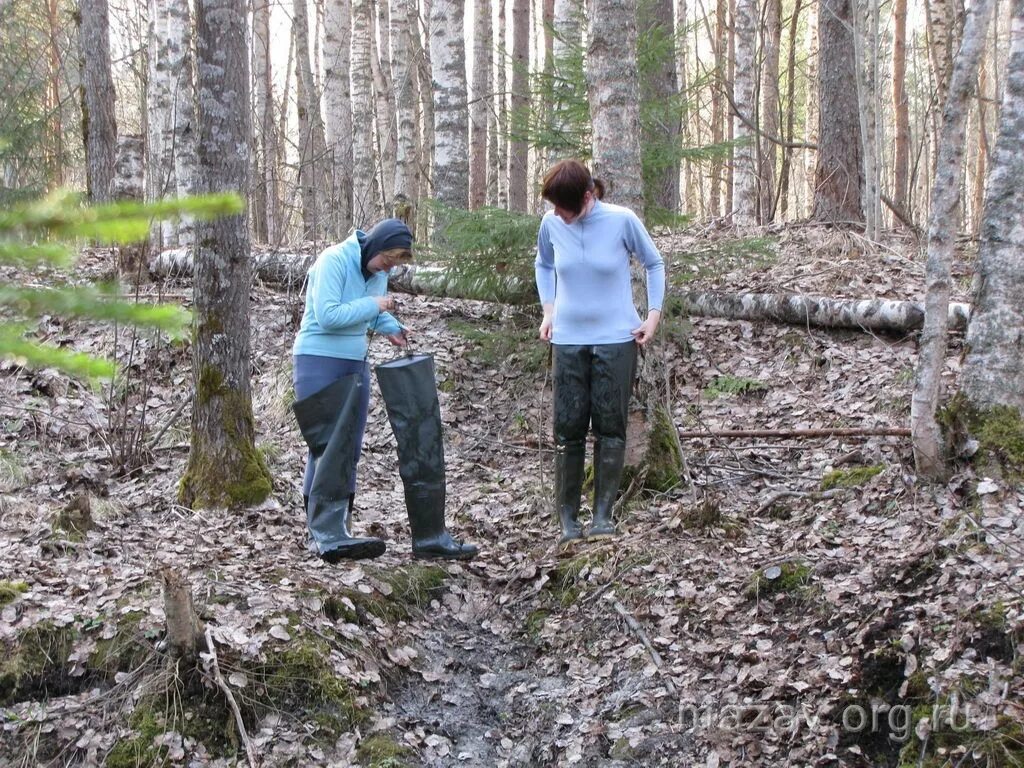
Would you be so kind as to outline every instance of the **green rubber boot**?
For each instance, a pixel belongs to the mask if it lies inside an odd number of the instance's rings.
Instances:
[[[561,527],[561,536],[559,544],[565,544],[583,538],[583,532],[578,519],[581,501],[581,492],[584,474],[585,448],[583,442],[573,442],[555,446],[555,502]]]
[[[613,520],[613,508],[621,482],[625,455],[625,443],[621,440],[610,438],[605,438],[595,441],[594,470],[594,515],[592,525],[587,538],[605,538],[617,535],[618,532]]]

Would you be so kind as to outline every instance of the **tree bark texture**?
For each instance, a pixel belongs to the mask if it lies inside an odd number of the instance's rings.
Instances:
[[[658,154],[673,150],[679,141],[680,125],[678,113],[674,107],[666,109],[660,105],[675,105],[679,96],[674,39],[674,9],[672,0],[643,0],[640,6],[641,35],[659,48],[663,46],[667,49],[658,66],[652,69],[641,86],[642,101],[659,105],[659,116],[667,117],[645,127],[644,146],[658,148]],[[680,165],[678,159],[648,155],[645,182],[648,199],[658,208],[673,215],[679,210],[679,187]]]
[[[418,194],[417,132],[418,128],[416,109],[417,92],[415,86],[415,60],[412,45],[412,36],[417,19],[411,0],[392,0],[391,7],[392,72],[395,97],[397,132],[394,187],[395,201],[395,215],[404,220],[413,228]]]
[[[244,213],[200,224],[195,257],[193,374],[195,381],[190,452],[186,473],[179,488],[183,503],[196,507],[234,507],[261,502],[271,492],[270,476],[255,446],[250,384],[250,347],[249,292],[251,284],[250,239],[246,217]],[[243,193],[248,189],[251,130],[245,0],[198,0],[196,10],[200,139],[199,149],[204,191],[211,193],[234,191]]]
[[[862,190],[864,185],[861,149],[861,133],[857,97],[852,8],[852,0],[822,0],[819,10],[819,117],[818,146],[812,218],[817,221],[832,223],[862,223],[864,219],[861,207]]]
[[[947,322],[953,253],[960,222],[960,191],[964,160],[964,144],[968,113],[976,80],[978,64],[984,48],[987,28],[994,0],[974,0],[967,21],[963,41],[955,61],[943,116],[936,177],[932,191],[926,269],[925,319],[920,344],[911,404],[911,425],[917,471],[925,477],[936,479],[941,477],[946,469],[941,431],[935,417],[939,401],[941,373],[944,367],[947,336]]]
[[[975,311],[967,334],[968,350],[963,372],[963,389],[972,405],[978,408],[989,408],[1000,405],[1013,407],[1024,416],[1024,305],[1024,154],[1021,150],[1021,138],[1024,134],[1024,0],[1013,0],[1009,55],[995,151],[990,168],[979,252]]]
[[[588,95],[593,133],[593,173],[606,182],[609,201],[630,208],[642,218],[644,202],[641,165],[639,105],[639,79],[637,69],[637,0],[589,0],[589,39],[587,77]]]
[[[352,224],[353,144],[353,129],[350,72],[352,22],[352,0],[326,0],[324,18],[324,67],[325,140],[330,176],[328,222],[329,231],[336,238],[344,238]]]
[[[765,18],[762,47],[763,57],[760,92],[760,125],[764,136],[780,137],[780,101],[779,78],[782,23],[781,16],[781,0],[766,0],[764,12]],[[775,142],[763,137],[759,139],[759,161],[758,183],[760,198],[758,206],[758,222],[769,223],[774,218],[776,193],[777,146]]]
[[[786,123],[785,140],[790,143],[794,141],[796,103],[795,94],[796,56],[800,13],[802,8],[802,0],[795,0],[789,27],[789,42],[787,68]],[[781,167],[779,175],[779,190],[776,198],[779,214],[779,219],[784,221],[789,208],[793,149],[789,146],[781,148],[782,156]],[[804,119],[810,119],[808,115]]]
[[[87,188],[89,199],[97,204],[112,201],[117,139],[117,128],[115,118],[115,93],[111,70],[107,0],[80,0],[78,16],[81,79],[83,140],[85,145]]]
[[[376,13],[370,17],[376,20],[376,27],[371,33],[371,50],[377,52],[371,57],[376,105],[376,117],[378,157],[378,177],[384,209],[389,215],[395,210],[394,183],[396,168],[397,134],[397,124],[392,72],[388,0],[374,0]]]
[[[253,201],[256,239],[276,244],[281,236],[278,138],[274,113],[273,84],[273,70],[270,45],[270,11],[269,0],[255,0],[253,10],[253,46],[252,59],[254,95],[254,118],[258,125],[258,134],[255,138],[259,176],[253,179],[254,196]]]
[[[474,4],[472,101],[470,105],[470,191],[469,208],[476,209],[487,204],[487,175],[488,107],[491,96],[491,60],[492,56],[491,33],[492,24],[490,0],[476,0]]]
[[[733,117],[733,135],[737,143],[734,149],[732,214],[734,223],[741,228],[757,224],[758,184],[757,143],[758,139],[754,126],[758,125],[758,120],[755,97],[757,68],[755,62],[757,35],[757,0],[737,0],[734,32],[735,38],[735,53],[733,91],[733,106],[737,113]]]
[[[434,101],[434,132],[433,197],[445,205],[461,209],[467,208],[469,199],[468,125],[469,121],[464,38],[464,5],[460,2],[451,3],[435,0],[430,17],[430,51]]]
[[[509,210],[526,213],[528,209],[529,149],[526,138],[529,101],[530,0],[512,0],[512,58],[510,131],[508,170],[508,202]]]
[[[320,239],[327,231],[327,207],[325,199],[330,189],[324,169],[326,158],[326,141],[320,103],[320,97],[311,61],[311,49],[309,37],[309,24],[306,0],[293,0],[293,22],[296,50],[296,97],[299,133],[298,141],[299,159],[298,183],[301,191],[303,234],[304,239]]]
[[[374,111],[370,36],[372,28],[370,0],[352,0],[352,55],[351,59],[352,151],[353,155],[352,178],[352,200],[353,226],[363,229],[368,228],[378,217],[378,196],[376,180],[376,164],[374,154]]]
[[[894,28],[893,49],[893,101],[895,124],[894,147],[894,174],[893,197],[895,204],[904,210],[908,210],[909,192],[909,162],[910,140],[909,102],[906,86],[907,49],[907,0],[894,0],[893,11]]]

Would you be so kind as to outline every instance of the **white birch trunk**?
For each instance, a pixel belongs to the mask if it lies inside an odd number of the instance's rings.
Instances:
[[[470,111],[470,208],[475,209],[486,205],[488,180],[487,171],[488,121],[491,75],[491,60],[492,56],[491,33],[492,24],[490,0],[475,0],[473,34],[473,75]]]
[[[980,409],[1002,406],[1013,407],[1024,417],[1024,305],[1024,184],[1024,154],[1020,151],[1024,138],[1024,0],[1013,0],[1009,52],[996,147],[989,173],[979,252],[975,310],[967,334],[968,350],[963,371],[963,389],[970,403]]]
[[[779,76],[781,41],[781,0],[768,0],[765,4],[765,23],[763,33],[763,63],[760,90],[760,123],[764,136],[759,138],[759,190],[758,219],[760,223],[768,223],[773,219],[776,196],[777,159],[778,149],[776,143],[769,138],[781,136]]]
[[[879,20],[878,0],[858,0],[853,14],[854,22],[854,43],[857,62],[857,90],[861,128],[864,184],[862,207],[864,212],[865,232],[868,239],[874,242],[879,240],[881,221],[880,155],[878,74]]]
[[[606,181],[609,200],[629,208],[642,218],[644,202],[641,167],[639,105],[639,83],[637,67],[637,0],[590,0],[587,69],[588,96],[593,134],[593,174]]]
[[[467,82],[466,78],[464,34],[464,6],[462,0],[449,3],[435,0],[431,11],[429,32],[431,67],[434,86],[434,158],[432,174],[433,197],[445,205],[462,209],[468,206],[469,190]]]
[[[392,0],[391,11],[392,70],[395,96],[397,131],[394,184],[395,206],[395,215],[404,220],[412,227],[415,220],[418,184],[417,142],[418,128],[416,114],[417,92],[415,86],[415,63],[412,39],[416,22],[413,3],[408,0]]]
[[[335,238],[344,238],[352,225],[352,199],[353,129],[350,76],[352,21],[351,0],[326,0],[324,24],[324,80],[325,136],[329,161],[330,187],[329,228]]]
[[[299,183],[302,205],[303,235],[305,239],[319,239],[326,231],[326,207],[324,199],[328,192],[324,170],[326,146],[319,94],[312,68],[308,13],[306,0],[293,0],[293,26],[295,38],[296,74],[296,97],[299,131]]]
[[[353,0],[352,9],[353,22],[351,71],[352,85],[352,123],[353,167],[352,176],[353,226],[362,229],[368,227],[378,218],[376,172],[373,147],[374,105],[373,99],[370,34],[372,29],[370,0]]]
[[[526,126],[525,116],[529,107],[528,78],[530,55],[530,0],[512,0],[512,64],[509,123],[512,136],[509,140],[508,179],[508,204],[511,211],[528,212],[529,146],[525,138]]]
[[[375,92],[378,157],[378,180],[384,211],[394,211],[394,182],[396,162],[396,111],[392,81],[391,46],[389,42],[388,0],[375,0],[376,14],[371,16],[371,20],[376,19],[376,27],[371,33],[371,60]]]
[[[935,417],[940,395],[940,384],[945,358],[951,263],[960,221],[960,184],[963,167],[965,130],[972,92],[994,0],[974,0],[970,10],[961,47],[955,61],[944,112],[936,179],[932,192],[926,272],[925,318],[920,345],[911,405],[911,423],[915,460],[918,473],[927,478],[938,479],[945,474],[945,459],[941,431]]]
[[[758,124],[755,97],[756,74],[755,57],[757,34],[757,0],[737,0],[735,23],[735,74],[733,86],[733,100],[737,114],[733,115],[733,134],[737,144],[734,150],[734,175],[732,209],[734,223],[739,227],[748,227],[757,223],[757,211],[758,193],[757,135],[753,127]]]

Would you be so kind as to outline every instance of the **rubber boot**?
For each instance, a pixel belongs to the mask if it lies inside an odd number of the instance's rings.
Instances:
[[[469,559],[479,553],[476,546],[455,540],[445,526],[446,487],[442,429],[432,356],[426,355],[410,355],[376,366],[376,372],[390,422],[396,439],[399,464],[412,536],[412,553],[416,558]]]
[[[312,542],[311,549],[328,563],[335,563],[343,559],[360,559],[378,557],[386,551],[386,544],[378,538],[355,538],[350,532],[352,474],[355,445],[352,425],[357,405],[357,393],[361,384],[357,375],[344,377],[318,392],[293,404],[293,409],[304,439],[315,461],[313,481],[308,497],[304,497],[308,528]]]
[[[583,538],[583,532],[578,519],[584,473],[585,449],[583,442],[574,442],[555,446],[555,501],[561,527],[561,536],[559,544],[565,544]]]
[[[588,538],[605,538],[618,534],[613,519],[613,508],[621,482],[625,453],[625,441],[613,438],[603,438],[595,441],[594,470],[594,515]]]

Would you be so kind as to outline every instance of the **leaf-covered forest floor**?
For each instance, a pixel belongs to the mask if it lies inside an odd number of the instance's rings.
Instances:
[[[386,538],[389,552],[377,560],[328,567],[305,552],[300,490],[305,451],[291,415],[291,349],[301,298],[258,284],[252,291],[253,395],[259,443],[274,477],[274,496],[256,510],[194,512],[176,504],[176,486],[187,458],[190,349],[139,334],[49,317],[40,327],[45,338],[96,353],[116,353],[129,373],[111,389],[93,390],[52,372],[0,365],[0,645],[0,765],[245,765],[247,760],[239,729],[207,659],[202,677],[166,669],[161,574],[166,567],[187,574],[253,751],[262,765],[468,766],[955,766],[1024,764],[1024,679],[1021,668],[1024,567],[1024,490],[999,477],[980,477],[966,464],[943,486],[916,483],[908,437],[683,439],[689,481],[670,491],[629,500],[620,516],[621,537],[560,552],[551,507],[550,379],[533,309],[402,296],[397,314],[416,331],[415,349],[435,355],[446,438],[449,526],[483,550],[474,562],[436,565],[412,560],[394,443],[375,385],[360,471],[355,529]],[[680,429],[907,427],[916,339],[722,320],[668,318],[657,352],[667,357],[675,425]],[[695,230],[658,237],[674,288],[913,298],[922,295],[924,261],[909,242],[870,249],[855,235],[806,228],[779,230],[742,242],[723,233]],[[110,253],[87,252],[76,278],[109,274]],[[144,296],[189,301],[187,282],[143,287]],[[93,527],[59,515],[83,496],[91,507]],[[945,384],[955,387],[963,339],[950,343]],[[953,298],[969,298],[970,260],[958,263]],[[395,354],[379,337],[370,344],[373,362]]]

